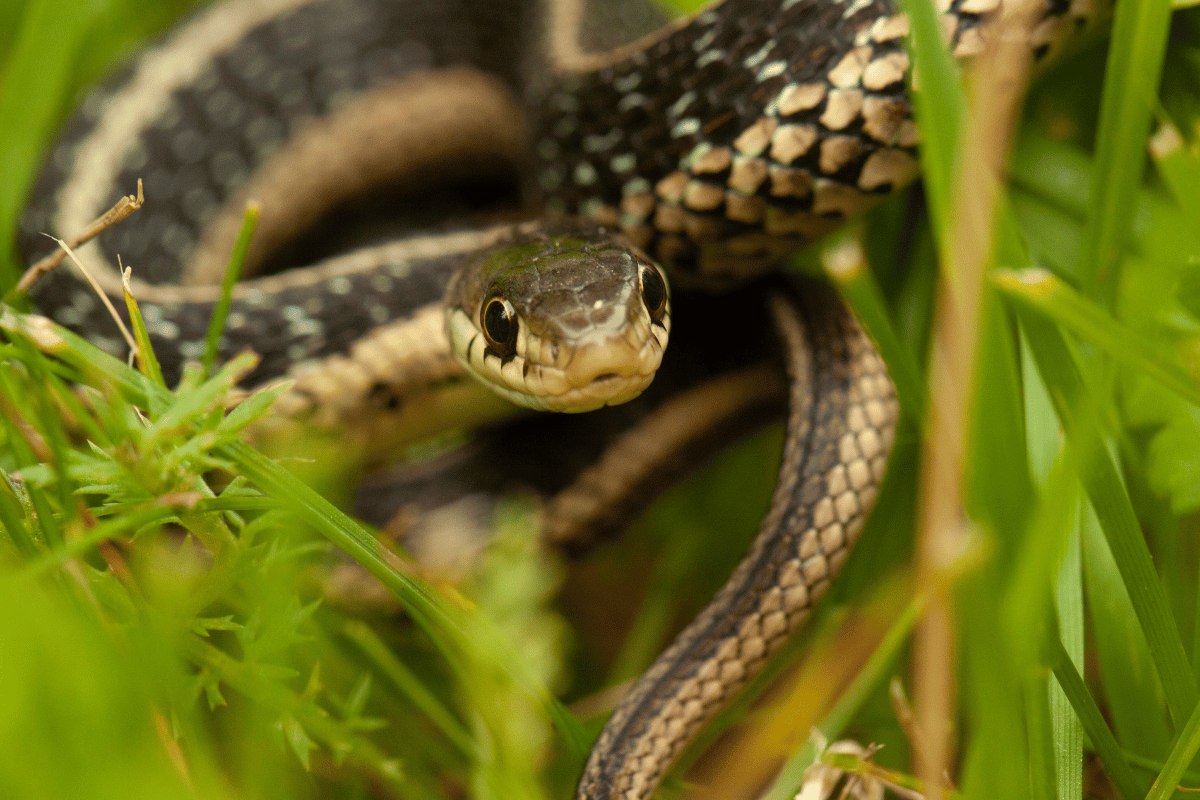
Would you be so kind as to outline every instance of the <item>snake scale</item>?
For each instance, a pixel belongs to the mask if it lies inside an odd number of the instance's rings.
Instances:
[[[394,212],[388,192],[402,186],[420,212],[437,184],[517,176],[528,215],[540,210],[601,225],[668,269],[679,307],[686,287],[722,289],[776,269],[783,259],[915,177],[918,135],[906,96],[911,64],[902,43],[909,27],[889,0],[724,0],[638,39],[586,21],[643,12],[637,3],[526,0],[231,0],[198,15],[91,96],[68,123],[32,194],[21,230],[29,258],[46,249],[40,231],[76,232],[144,177],[148,207],[86,248],[106,291],[116,291],[116,255],[135,265],[135,285],[155,346],[169,370],[198,355],[218,281],[248,198],[262,202],[262,220],[222,343],[225,355],[250,345],[264,356],[254,381],[290,374],[300,389],[282,402],[293,413],[332,414],[341,424],[371,430],[373,416],[422,406],[378,401],[414,385],[440,385],[459,373],[445,358],[441,327],[421,310],[440,299],[461,256],[503,243],[513,230],[510,223],[397,240],[373,208]],[[850,551],[883,476],[898,411],[886,368],[858,324],[828,291],[776,284],[757,295],[782,344],[789,379],[787,444],[775,498],[750,551],[720,593],[641,678],[616,709],[590,755],[576,797],[645,799],[694,735],[806,617]],[[95,297],[60,269],[37,286],[34,299],[51,316],[114,351],[120,344]],[[986,46],[983,24],[1001,0],[948,0],[941,4],[943,27],[956,55],[969,56]],[[1031,43],[1043,55],[1092,13],[1086,0],[1049,0]],[[622,453],[645,477],[659,463],[653,455]]]

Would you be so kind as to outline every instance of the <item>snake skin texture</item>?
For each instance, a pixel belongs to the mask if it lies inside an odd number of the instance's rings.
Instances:
[[[184,359],[199,357],[214,294],[176,292],[200,254],[206,234],[223,211],[240,222],[244,198],[238,193],[274,159],[286,158],[279,170],[302,177],[314,167],[288,149],[299,134],[354,117],[358,98],[400,89],[455,68],[472,68],[515,97],[526,55],[536,50],[522,32],[530,27],[526,4],[442,0],[436,3],[369,0],[236,0],[202,12],[92,93],[66,125],[33,190],[21,224],[20,245],[30,263],[54,246],[42,231],[72,235],[144,180],[147,203],[141,211],[79,250],[110,294],[119,294],[117,257],[131,267],[152,341],[171,379]],[[278,279],[261,288],[250,280],[241,288],[220,348],[224,357],[251,346],[265,358],[251,383],[281,375],[293,364],[347,352],[355,339],[373,328],[406,317],[415,305],[410,273],[433,274],[419,266],[428,252],[408,257],[393,247],[388,259],[321,285],[297,271],[283,273],[300,291],[281,292]],[[65,270],[54,271],[36,286],[32,298],[58,322],[82,332],[103,349],[117,354],[124,347],[115,327],[89,288]],[[271,270],[310,265],[348,248],[341,239],[316,252],[308,244],[277,256]],[[515,102],[498,109],[479,102],[480,126],[504,127],[495,117],[504,113],[514,143],[520,126],[520,107]],[[494,173],[499,156],[486,152],[474,157],[461,153],[460,171]],[[335,143],[309,160],[336,161],[340,152],[372,147],[372,142]],[[384,190],[364,178],[361,193]],[[382,238],[369,236],[349,244],[370,244]],[[400,106],[399,113],[420,115],[420,109]],[[339,232],[336,225],[322,233],[327,240]]]
[[[79,197],[52,197],[57,192],[82,190],[91,202],[82,217],[106,208],[143,178],[149,205],[130,222],[102,234],[99,247],[109,261],[119,252],[148,284],[176,283],[218,207],[294,134],[315,120],[333,114],[350,99],[426,71],[467,63],[516,87],[521,54],[529,49],[521,15],[505,5],[445,0],[439,3],[326,0],[315,2],[239,0],[200,15],[161,48],[148,51],[139,61],[94,92],[64,129],[57,149],[40,178],[21,228],[26,238],[69,218]],[[114,103],[125,105],[117,110],[141,115],[131,140],[116,143],[106,140]],[[98,183],[77,183],[82,168],[91,168]],[[26,250],[49,250],[46,243],[26,239]],[[114,150],[93,152],[102,140]]]
[[[814,603],[821,598],[857,540],[884,474],[899,412],[893,386],[882,361],[866,334],[829,290],[813,286],[802,297],[770,296],[769,309],[787,355],[791,387],[787,438],[779,482],[770,509],[749,552],[714,599],[653,664],[618,706],[590,755],[576,795],[577,800],[631,800],[650,797],[682,749],[806,619]]]
[[[538,183],[554,207],[621,227],[633,242],[676,270],[674,277],[720,286],[778,266],[781,258],[860,213],[916,175],[915,150],[919,137],[906,96],[911,64],[902,44],[909,25],[891,0],[725,0],[644,49],[587,73],[564,76],[541,107]],[[980,24],[1000,7],[1000,0],[957,0],[941,4],[943,26],[958,57],[969,58],[985,46]],[[1050,0],[1032,37],[1039,58],[1047,56],[1096,13],[1090,0]]]

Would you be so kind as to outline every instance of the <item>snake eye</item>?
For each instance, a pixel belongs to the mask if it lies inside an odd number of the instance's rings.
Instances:
[[[656,323],[660,322],[665,314],[668,296],[665,281],[661,274],[655,267],[648,265],[642,265],[639,275],[642,297],[652,321]]]
[[[510,302],[501,297],[493,297],[484,304],[481,314],[481,326],[489,348],[503,360],[514,354],[518,325],[514,309]]]

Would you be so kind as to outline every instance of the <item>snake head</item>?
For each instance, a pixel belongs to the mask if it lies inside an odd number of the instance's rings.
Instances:
[[[562,233],[549,231],[521,234],[480,254],[462,269],[449,288],[446,300],[446,330],[453,355],[468,372],[514,403],[541,410],[580,412],[630,401],[649,385],[661,362],[670,331],[670,301],[667,283],[661,269],[639,250],[603,228],[587,228]]]

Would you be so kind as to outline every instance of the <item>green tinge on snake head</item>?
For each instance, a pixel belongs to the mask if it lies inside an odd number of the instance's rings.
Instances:
[[[513,403],[540,410],[580,412],[631,401],[649,385],[661,362],[670,331],[669,293],[662,271],[642,253],[602,231],[589,231],[586,241],[578,232],[526,234],[484,252],[463,269],[449,287],[446,299],[446,332],[453,355],[468,372]]]

